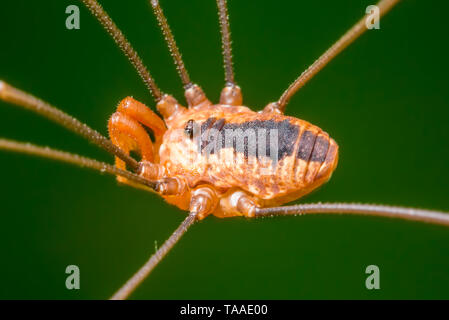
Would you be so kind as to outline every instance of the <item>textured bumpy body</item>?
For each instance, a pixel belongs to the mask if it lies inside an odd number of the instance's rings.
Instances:
[[[168,129],[165,133],[159,151],[160,164],[166,168],[169,175],[186,177],[190,189],[202,184],[213,185],[220,194],[224,194],[230,190],[240,189],[256,197],[256,202],[263,206],[281,204],[298,198],[314,189],[329,179],[338,162],[338,147],[334,140],[325,132],[304,120],[273,113],[258,113],[242,106],[213,105],[206,108],[194,108],[187,110],[172,121],[167,121]]]

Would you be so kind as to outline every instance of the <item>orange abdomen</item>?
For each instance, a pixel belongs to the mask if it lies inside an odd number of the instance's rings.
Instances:
[[[223,192],[232,188],[239,188],[256,196],[266,203],[279,203],[295,199],[309,192],[328,180],[337,163],[338,153],[338,147],[334,140],[319,128],[303,120],[282,115],[260,114],[251,111],[231,114],[227,113],[220,114],[214,113],[201,119],[189,120],[191,126],[194,121],[198,128],[197,134],[193,137],[186,137],[189,141],[179,141],[180,145],[178,154],[183,156],[173,157],[176,147],[172,146],[172,154],[169,167],[180,173],[192,170],[189,174],[195,178],[191,181],[192,185],[203,183],[210,183]],[[191,160],[194,153],[195,161]]]

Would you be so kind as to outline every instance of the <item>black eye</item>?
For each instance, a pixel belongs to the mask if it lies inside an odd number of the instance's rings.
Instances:
[[[184,131],[187,136],[191,139],[193,139],[193,135],[194,119],[193,121],[192,119],[187,122],[185,128],[184,126]]]

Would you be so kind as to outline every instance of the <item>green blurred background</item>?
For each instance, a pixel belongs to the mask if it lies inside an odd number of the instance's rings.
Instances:
[[[449,142],[449,98],[447,13],[449,6],[445,1],[408,0],[401,3],[381,21],[381,29],[369,31],[314,78],[290,102],[288,113],[314,123],[328,132],[340,145],[340,163],[330,182],[301,202],[349,201],[410,206],[449,211]],[[432,299],[449,298],[449,228],[380,218],[336,216],[307,216],[257,220],[208,218],[193,227],[132,297],[138,299],[283,299],[330,298],[381,299],[417,298]],[[61,299],[106,299],[133,274],[154,251],[156,241],[160,246],[186,215],[154,195],[117,184],[112,177],[48,160],[1,152],[0,298]],[[133,68],[89,12],[77,1],[18,1],[5,1],[0,8],[0,78],[52,103],[105,134],[107,120],[121,98],[131,95],[150,106],[154,103]],[[229,6],[237,81],[243,90],[245,104],[258,109],[277,98],[288,84],[364,14],[365,8],[374,1],[289,1],[231,0]],[[193,80],[201,85],[211,100],[217,101],[224,81],[216,5],[214,0],[162,1],[164,9]],[[154,17],[146,0],[124,1],[102,1],[105,8],[135,47],[162,89],[184,101],[182,88]],[[36,115],[0,102],[0,136],[54,147],[111,162],[111,157],[79,137]],[[71,264],[79,265],[81,272],[81,290],[68,291],[65,287],[65,267]],[[381,290],[368,291],[365,287],[365,267],[372,264],[379,265]],[[78,4],[81,10],[81,30],[67,30],[65,8],[70,4]]]

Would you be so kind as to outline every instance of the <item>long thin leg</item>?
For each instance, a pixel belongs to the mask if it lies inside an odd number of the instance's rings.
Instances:
[[[137,288],[173,247],[185,233],[192,224],[197,220],[203,218],[212,212],[217,204],[218,200],[214,191],[210,186],[198,186],[192,193],[189,210],[190,214],[172,234],[169,238],[131,278],[110,298],[113,300],[121,300],[125,299]]]
[[[146,85],[148,89],[156,101],[161,100],[162,94],[151,75],[134,49],[120,30],[96,0],[81,0],[102,25],[111,36],[122,51],[127,57],[134,67]]]
[[[242,95],[240,87],[236,85],[234,77],[234,73],[232,61],[232,55],[231,36],[227,6],[227,0],[217,0],[217,4],[218,10],[220,27],[221,33],[223,58],[224,62],[225,76],[225,86],[221,93],[220,99],[220,103],[226,105],[230,105],[237,106],[242,105]]]
[[[177,69],[179,75],[183,84],[185,91],[185,96],[189,107],[195,107],[207,106],[211,105],[210,101],[208,100],[203,91],[199,86],[191,82],[190,78],[186,69],[180,52],[170,28],[158,0],[149,0],[151,6],[160,26],[166,42]]]
[[[182,59],[182,56],[180,52],[165,16],[162,9],[159,4],[159,0],[149,0],[160,27],[162,31],[172,57],[174,61],[175,65],[184,87],[186,89],[192,86],[192,83],[190,79],[189,75]]]
[[[197,212],[191,212],[181,224],[164,243],[150,258],[119,290],[111,297],[111,300],[123,300],[127,298],[146,278],[152,271],[174,246],[179,240],[193,224],[197,218]]]
[[[38,146],[28,143],[24,143],[0,138],[0,150],[16,152],[47,158],[95,170],[99,172],[123,177],[137,184],[149,187],[152,189],[156,189],[156,181],[151,181],[130,172],[122,170],[116,167],[103,162],[66,152]]]
[[[321,56],[307,69],[294,81],[282,95],[275,105],[284,113],[287,104],[292,96],[326,65],[335,57],[366,31],[365,17],[363,17]],[[399,2],[399,0],[382,0],[377,4],[381,16],[387,13],[393,6]]]
[[[227,0],[217,0],[217,4],[218,10],[220,27],[222,38],[222,46],[224,63],[225,75],[225,79],[226,85],[230,85],[232,86],[235,84],[233,67],[232,60],[231,34],[229,23],[229,19],[227,7]]]
[[[43,101],[0,80],[0,99],[6,102],[14,104],[23,107],[28,110],[35,112],[86,138],[86,139],[123,160],[132,170],[136,170],[138,167],[138,162],[129,156],[116,146],[108,139],[95,130],[71,116]]]
[[[292,215],[315,214],[336,214],[352,214],[374,216],[394,218],[398,218],[413,221],[425,222],[445,226],[449,226],[449,213],[445,213],[436,211],[409,208],[390,206],[365,204],[347,203],[318,203],[316,204],[305,204],[289,206],[269,208],[258,208],[257,207],[255,217],[270,216],[281,216]]]

